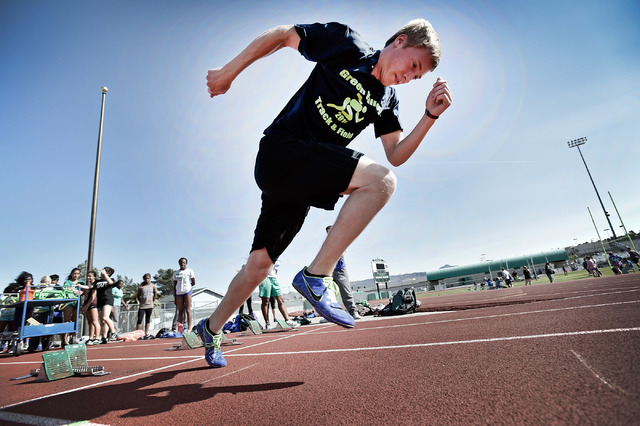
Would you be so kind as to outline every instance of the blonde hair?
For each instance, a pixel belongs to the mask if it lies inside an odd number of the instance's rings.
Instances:
[[[441,48],[438,35],[429,21],[419,18],[410,21],[396,32],[393,36],[389,38],[385,44],[386,47],[393,43],[398,36],[403,34],[407,36],[407,46],[412,47],[425,47],[430,51],[432,60],[432,70],[436,68],[440,62],[441,52]]]

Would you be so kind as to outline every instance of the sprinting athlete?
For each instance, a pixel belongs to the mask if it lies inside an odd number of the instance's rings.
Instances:
[[[388,162],[397,167],[410,158],[440,115],[452,104],[452,98],[446,81],[439,77],[427,97],[425,113],[411,132],[405,136],[399,120],[399,103],[393,86],[419,79],[438,65],[441,51],[438,36],[428,20],[418,19],[410,22],[395,33],[381,50],[373,49],[354,29],[339,23],[279,26],[262,33],[224,67],[209,70],[207,77],[208,93],[213,97],[226,93],[237,76],[252,63],[284,47],[296,49],[307,59],[317,63],[309,77],[267,129],[260,143],[255,166],[255,179],[262,192],[262,204],[248,261],[231,282],[226,295],[209,318],[202,320],[195,326],[205,345],[205,359],[212,368],[227,365],[220,349],[222,327],[265,277],[301,228],[311,206],[332,211],[340,196],[348,195],[329,234],[312,262],[295,276],[293,285],[312,305],[317,312],[329,321],[348,328],[355,325],[354,318],[328,297],[327,285],[340,256],[388,201],[396,187],[396,177],[391,171],[346,146],[368,125],[373,124],[376,137],[380,137]]]

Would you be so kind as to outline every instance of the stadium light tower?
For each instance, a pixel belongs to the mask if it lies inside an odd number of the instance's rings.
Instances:
[[[617,238],[609,217],[610,215],[606,210],[597,189],[580,149],[580,145],[586,144],[587,138],[583,136],[582,138],[576,139],[568,142],[569,148],[577,147],[590,179],[593,186],[602,208],[606,218],[609,224],[609,229],[611,230],[614,239]]]

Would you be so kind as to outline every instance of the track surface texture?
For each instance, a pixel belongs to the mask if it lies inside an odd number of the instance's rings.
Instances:
[[[87,347],[88,365],[103,365],[111,374],[103,377],[81,376],[50,382],[36,382],[34,378],[10,380],[40,366],[42,353],[0,358],[0,424],[66,424],[83,420],[98,424],[222,424],[245,425],[297,424],[333,424],[370,425],[378,422],[427,425],[456,424],[568,424],[595,425],[640,424],[640,273],[447,296],[423,298],[419,313],[387,318],[365,317],[351,331],[329,324],[308,325],[294,331],[257,335],[231,335],[243,344],[222,347],[229,366],[221,369],[209,369],[203,358],[203,349],[172,351],[179,339],[161,339]]]

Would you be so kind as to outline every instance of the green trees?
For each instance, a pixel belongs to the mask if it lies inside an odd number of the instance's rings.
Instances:
[[[173,279],[173,275],[175,271],[172,269],[159,269],[157,273],[153,276],[152,281],[157,287],[159,292],[162,296],[165,296],[173,293],[174,287]]]

